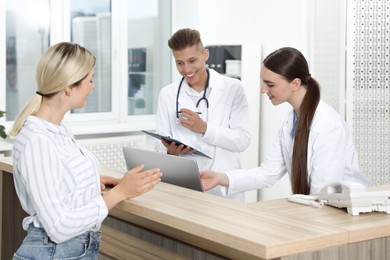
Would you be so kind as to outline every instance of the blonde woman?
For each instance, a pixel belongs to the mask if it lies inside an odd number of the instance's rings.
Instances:
[[[100,241],[100,228],[102,221],[108,216],[108,211],[121,201],[140,195],[150,190],[160,181],[161,173],[159,169],[144,171],[142,165],[127,172],[121,180],[110,178],[100,179],[97,159],[93,154],[76,142],[73,136],[62,122],[64,115],[70,110],[84,107],[88,96],[95,86],[93,82],[95,58],[88,50],[76,44],[63,42],[52,46],[43,55],[37,64],[36,75],[37,90],[36,94],[21,112],[9,134],[16,136],[13,149],[13,169],[15,186],[21,205],[28,215],[23,221],[23,227],[28,234],[12,259],[97,259]],[[102,197],[101,190],[108,184],[115,186]]]

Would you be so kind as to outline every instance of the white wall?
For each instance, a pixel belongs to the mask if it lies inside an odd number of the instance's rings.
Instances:
[[[306,6],[307,6],[307,0],[275,0],[271,1],[265,0],[200,0],[196,1],[184,0],[172,0],[172,31],[185,27],[191,27],[200,30],[203,42],[207,44],[258,42],[262,43],[264,49],[264,53],[268,53],[280,47],[287,46],[296,47],[306,54],[308,50],[308,30]]]
[[[185,27],[197,29],[201,32],[202,40],[205,45],[218,44],[230,44],[259,43],[262,47],[262,55],[261,59],[274,50],[286,46],[296,47],[309,59],[308,54],[310,49],[309,42],[309,26],[307,20],[307,0],[275,0],[271,1],[263,0],[200,0],[196,1],[184,0],[172,0],[172,32]],[[275,108],[264,95],[259,98],[260,106],[259,116],[260,120],[260,154],[259,163],[263,160],[276,134],[281,118],[290,106],[286,104]],[[289,179],[284,177],[276,186],[261,191],[261,199],[268,199],[288,196],[290,192]],[[173,79],[178,77],[175,67],[172,67]],[[254,89],[260,86],[246,86]],[[259,78],[259,74],[252,76]],[[257,111],[251,110],[251,114]]]

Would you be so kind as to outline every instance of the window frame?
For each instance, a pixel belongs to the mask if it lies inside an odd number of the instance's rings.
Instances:
[[[128,17],[127,10],[128,6],[126,0],[111,0],[111,28],[116,28],[111,30],[111,65],[111,112],[81,113],[67,113],[64,118],[64,122],[70,127],[75,135],[85,135],[115,133],[139,131],[143,129],[155,129],[156,114],[138,115],[128,115],[128,101],[127,97],[128,75],[128,63],[127,21]],[[51,16],[50,21],[50,45],[63,41],[70,41],[70,0],[49,0]],[[5,19],[6,11],[6,2],[0,0],[0,21],[2,25],[0,28],[0,35],[4,35],[0,41],[0,57],[6,57],[5,41],[6,31]],[[6,89],[5,84],[0,84],[0,110],[5,110],[6,106]],[[169,3],[169,7],[165,6],[163,8],[159,7],[159,19],[162,16],[171,15],[171,1],[166,0],[165,4]],[[6,67],[5,58],[0,63],[0,80],[5,83],[6,79]],[[0,119],[0,124],[5,125],[7,131],[12,127],[13,121],[5,121],[4,117]],[[169,28],[164,28],[164,30],[168,29],[170,34],[171,26],[171,21],[169,21]],[[169,72],[169,81],[171,78],[171,72]],[[154,84],[155,88],[159,84]],[[173,66],[166,66],[170,68]]]

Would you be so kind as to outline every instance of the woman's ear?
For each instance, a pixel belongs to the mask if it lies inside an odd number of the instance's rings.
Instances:
[[[293,79],[290,83],[292,86],[292,90],[294,90],[294,91],[298,89],[299,89],[299,88],[301,85],[301,80],[298,78]]]
[[[72,88],[70,87],[65,88],[65,92],[64,90],[66,96],[72,96]]]

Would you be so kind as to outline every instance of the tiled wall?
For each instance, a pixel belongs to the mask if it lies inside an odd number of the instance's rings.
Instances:
[[[390,183],[390,0],[354,0],[354,62],[353,66],[354,82],[354,87],[353,118],[354,124],[355,138],[362,170],[368,175],[373,184],[386,184]]]

